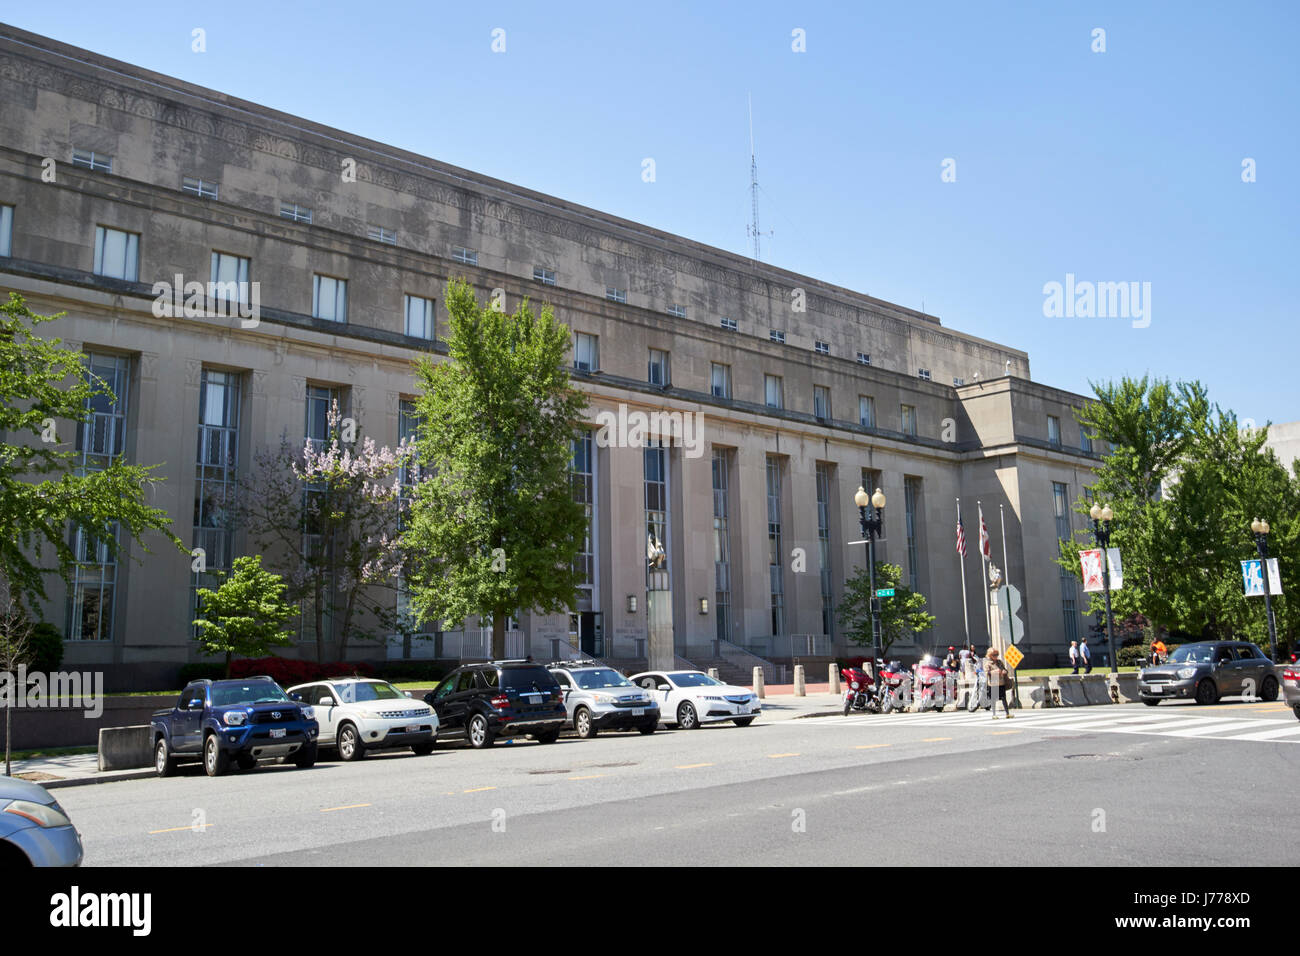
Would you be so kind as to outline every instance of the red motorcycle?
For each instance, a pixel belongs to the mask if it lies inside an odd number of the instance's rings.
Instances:
[[[881,713],[889,713],[895,710],[904,711],[912,704],[912,674],[896,660],[888,663],[881,669],[881,682],[879,708]]]
[[[847,716],[852,711],[871,713],[877,713],[879,709],[875,696],[874,684],[865,670],[857,667],[843,667],[840,673],[845,686],[843,706],[843,714]]]
[[[915,665],[915,680],[917,709],[922,712],[932,709],[941,711],[951,699],[955,699],[955,683],[949,670],[935,657],[927,654]]]

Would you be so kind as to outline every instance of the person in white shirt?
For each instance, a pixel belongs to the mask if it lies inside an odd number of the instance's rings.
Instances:
[[[1071,641],[1069,651],[1069,657],[1072,669],[1072,673],[1077,675],[1080,663],[1078,643],[1075,641]]]

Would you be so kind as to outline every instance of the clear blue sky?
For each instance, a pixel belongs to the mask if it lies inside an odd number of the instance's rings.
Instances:
[[[224,3],[202,9],[144,0],[126,5],[78,2],[12,6],[4,16],[19,27],[733,251],[747,253],[749,153],[745,95],[752,92],[758,154],[765,261],[938,315],[946,326],[1028,350],[1034,379],[1084,393],[1091,379],[1143,374],[1204,380],[1214,400],[1257,422],[1300,420],[1300,388],[1296,388],[1300,130],[1300,3],[768,3]],[[1081,280],[1151,282],[1151,325],[1137,330],[1127,319],[1044,318],[1042,286],[1069,273]],[[193,28],[206,29],[207,52],[191,52]],[[641,181],[644,157],[656,159],[657,181]],[[956,160],[957,182],[940,181],[945,158]],[[1257,163],[1257,182],[1242,183],[1242,160]],[[506,52],[491,52],[494,28],[505,29]],[[806,53],[790,49],[795,28],[806,31]],[[1092,52],[1094,28],[1105,29],[1106,52]]]

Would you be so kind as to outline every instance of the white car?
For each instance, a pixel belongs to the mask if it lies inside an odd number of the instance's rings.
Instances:
[[[761,705],[756,695],[746,688],[723,684],[700,671],[674,671],[642,672],[629,678],[631,682],[647,690],[658,703],[663,720],[668,727],[676,726],[686,730],[695,729],[705,724],[731,721],[742,727],[750,725],[761,713]]]
[[[415,754],[423,756],[433,752],[439,727],[438,716],[428,704],[415,700],[386,681],[361,678],[324,680],[296,686],[287,690],[291,697],[312,706],[319,726],[318,747],[337,749],[340,758],[345,761],[359,760],[370,750],[410,747]]]

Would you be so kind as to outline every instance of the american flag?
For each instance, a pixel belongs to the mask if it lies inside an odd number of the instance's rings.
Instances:
[[[956,537],[956,550],[959,555],[964,558],[967,553],[966,540],[963,523],[959,515],[957,520]]]
[[[982,554],[986,557],[991,557],[991,550],[990,537],[982,515],[982,509],[980,515],[980,547]]]

